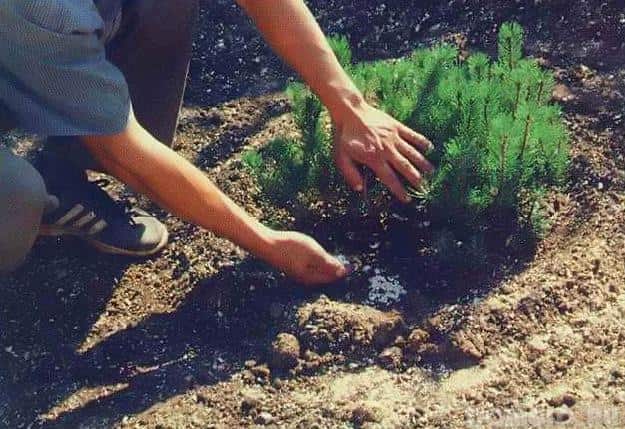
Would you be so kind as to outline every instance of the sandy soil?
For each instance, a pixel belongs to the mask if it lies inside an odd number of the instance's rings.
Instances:
[[[41,240],[23,269],[0,280],[0,428],[59,427],[235,428],[246,427],[323,428],[473,428],[625,427],[625,151],[623,114],[625,103],[625,7],[618,1],[551,1],[341,2],[314,0],[309,3],[327,31],[348,34],[359,60],[400,56],[415,46],[443,39],[464,41],[466,48],[493,52],[497,24],[514,17],[528,28],[528,51],[554,71],[560,83],[553,95],[563,104],[574,150],[569,185],[551,193],[547,204],[551,229],[532,256],[510,257],[482,268],[479,275],[452,282],[430,271],[401,270],[402,265],[420,266],[418,261],[394,260],[384,251],[391,239],[365,228],[332,229],[268,205],[238,160],[244,148],[261,145],[274,135],[294,132],[287,101],[278,91],[290,77],[234,5],[222,0],[203,3],[202,22],[176,149],[215,179],[234,199],[268,222],[298,225],[335,250],[358,262],[361,274],[326,290],[304,291],[227,242],[176,220],[113,183],[110,191],[156,212],[171,230],[172,243],[164,253],[146,262],[99,255],[74,240]],[[29,138],[13,135],[4,142],[23,154],[33,147]]]

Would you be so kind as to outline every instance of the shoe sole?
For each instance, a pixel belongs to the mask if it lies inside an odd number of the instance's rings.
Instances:
[[[126,249],[113,246],[97,240],[86,237],[81,232],[69,230],[47,225],[42,225],[40,229],[39,235],[44,236],[56,237],[65,236],[72,236],[81,239],[94,248],[102,253],[116,255],[135,257],[147,257],[152,256],[162,251],[169,241],[169,233],[167,229],[163,227],[163,236],[161,240],[155,248],[149,250],[139,251],[133,251]]]

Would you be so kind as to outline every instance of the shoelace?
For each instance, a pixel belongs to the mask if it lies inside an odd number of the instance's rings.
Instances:
[[[107,192],[103,188],[109,186],[112,182],[106,178],[103,178],[88,182],[89,184],[90,191],[94,192],[93,196],[97,198],[90,198],[89,202],[98,215],[103,215],[104,219],[108,222],[113,219],[124,219],[134,225],[133,214],[137,214],[133,206],[126,199],[118,201],[113,200]]]

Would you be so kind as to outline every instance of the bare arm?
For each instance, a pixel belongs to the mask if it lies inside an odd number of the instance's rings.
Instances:
[[[204,173],[154,138],[131,116],[127,129],[118,135],[84,137],[83,142],[91,153],[106,171],[177,216],[209,230],[232,241],[257,256],[305,283],[325,283],[333,281],[345,274],[344,267],[334,258],[329,255],[313,240],[301,234],[275,231],[263,225],[239,207],[213,184]]]
[[[363,190],[364,182],[357,165],[368,165],[383,183],[401,200],[408,200],[407,194],[396,174],[402,175],[414,186],[418,186],[422,179],[422,174],[432,172],[433,168],[421,153],[431,148],[431,143],[423,136],[405,126],[384,113],[368,105],[361,94],[338,62],[313,16],[302,0],[236,0],[255,21],[257,26],[273,49],[295,69],[328,108],[336,128],[335,160],[350,185],[356,190]]]
[[[322,31],[310,11],[302,0],[238,0],[237,2],[246,10],[273,49],[294,68],[334,115],[341,117],[362,106],[364,102],[362,95],[339,64]]]

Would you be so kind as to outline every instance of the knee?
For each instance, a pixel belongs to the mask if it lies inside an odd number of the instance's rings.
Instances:
[[[5,208],[9,210],[23,210],[29,208],[36,212],[43,209],[47,199],[47,192],[43,179],[37,170],[29,163],[25,160],[19,157],[4,154],[4,156],[0,155],[0,198]]]
[[[47,199],[47,192],[42,178],[35,168],[23,159],[13,156],[9,152],[0,150],[0,273],[9,272],[17,268],[23,261],[30,250],[38,234]]]

